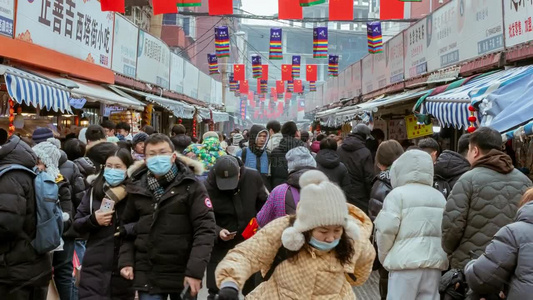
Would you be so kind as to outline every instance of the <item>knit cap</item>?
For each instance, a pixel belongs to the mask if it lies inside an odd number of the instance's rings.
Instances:
[[[144,142],[148,139],[149,135],[143,132],[139,132],[133,137],[132,142],[133,147],[135,147],[138,143],[143,142]]]
[[[238,133],[237,133],[233,135],[232,142],[232,146],[239,146],[239,144],[244,138],[242,134]]]
[[[53,138],[54,136],[52,130],[48,129],[50,128],[43,127],[39,127],[35,129],[32,135],[32,140],[33,140],[35,144],[40,144],[38,143],[44,142],[49,138]]]
[[[61,155],[60,150],[53,144],[49,142],[41,142],[32,148],[35,153],[39,159],[43,162],[46,167],[46,172],[51,175],[54,179],[57,178],[60,173],[59,168],[59,162]]]
[[[348,208],[345,196],[342,190],[335,184],[329,181],[325,174],[317,170],[311,170],[304,173],[300,178],[299,183],[301,187],[300,198],[296,211],[296,219],[293,225],[284,230],[282,236],[282,242],[284,247],[291,251],[299,251],[306,242],[303,233],[319,227],[328,226],[343,226],[346,233],[352,239],[357,240],[359,236],[359,227],[355,222],[350,220]]]
[[[316,169],[317,165],[315,160],[308,149],[302,146],[293,149],[287,152],[286,157],[288,164],[288,172],[290,173],[296,170],[306,167],[312,167]]]
[[[215,132],[213,131],[209,131],[205,133],[204,132],[202,139],[203,137],[203,140],[207,139],[209,137],[217,137],[215,138],[219,139],[219,135]]]

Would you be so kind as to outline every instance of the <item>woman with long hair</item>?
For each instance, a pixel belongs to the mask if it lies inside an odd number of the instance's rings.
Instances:
[[[83,235],[88,235],[85,255],[83,259],[79,289],[79,299],[134,299],[134,291],[131,287],[131,282],[121,277],[118,267],[118,258],[121,242],[124,237],[133,233],[133,224],[121,224],[121,215],[126,205],[127,197],[125,185],[128,179],[127,169],[134,163],[129,150],[115,146],[107,153],[104,166],[97,176],[89,179],[92,183],[92,188],[88,190],[79,207],[75,218],[74,225],[75,230]]]
[[[318,299],[354,300],[355,296],[351,287],[363,284],[370,275],[375,252],[369,240],[372,224],[369,218],[360,210],[354,206],[347,204],[344,194],[338,186],[330,182],[321,171],[312,170],[305,173],[300,177],[301,195],[295,215],[278,218],[257,232],[253,237],[233,248],[217,267],[216,274],[217,285],[220,287],[219,300],[237,300],[239,291],[250,276],[260,270],[266,280],[247,296],[247,300]]]

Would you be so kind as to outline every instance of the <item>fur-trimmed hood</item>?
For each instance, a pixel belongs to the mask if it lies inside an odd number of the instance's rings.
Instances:
[[[177,152],[175,152],[179,161],[191,170],[194,174],[195,175],[202,175],[204,172],[204,167],[202,163],[196,160],[192,159]],[[127,169],[127,175],[130,179],[134,173],[139,170],[145,166],[145,162],[146,161],[142,160],[141,161],[137,161]]]

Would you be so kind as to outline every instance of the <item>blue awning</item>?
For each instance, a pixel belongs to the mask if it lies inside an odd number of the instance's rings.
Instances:
[[[0,74],[3,74],[6,82],[7,90],[11,98],[20,104],[24,103],[35,107],[44,108],[58,112],[58,111],[72,113],[72,111],[69,103],[70,91],[65,87],[44,78],[12,67],[2,66]]]
[[[466,129],[469,125],[468,117],[471,115],[467,107],[471,104],[467,102],[426,102],[423,108],[422,113],[429,114],[433,115],[441,124],[447,127],[454,127],[459,129],[464,128]]]

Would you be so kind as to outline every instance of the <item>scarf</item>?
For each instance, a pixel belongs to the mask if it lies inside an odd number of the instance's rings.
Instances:
[[[122,200],[127,196],[126,187],[122,184],[115,187],[111,187],[106,183],[104,183],[103,189],[104,193],[109,199],[113,200],[116,204]]]
[[[149,169],[147,178],[149,191],[151,191],[158,202],[159,202],[164,193],[167,186],[174,181],[178,174],[178,167],[174,164],[169,172],[163,176],[161,176],[158,180],[155,176]]]

